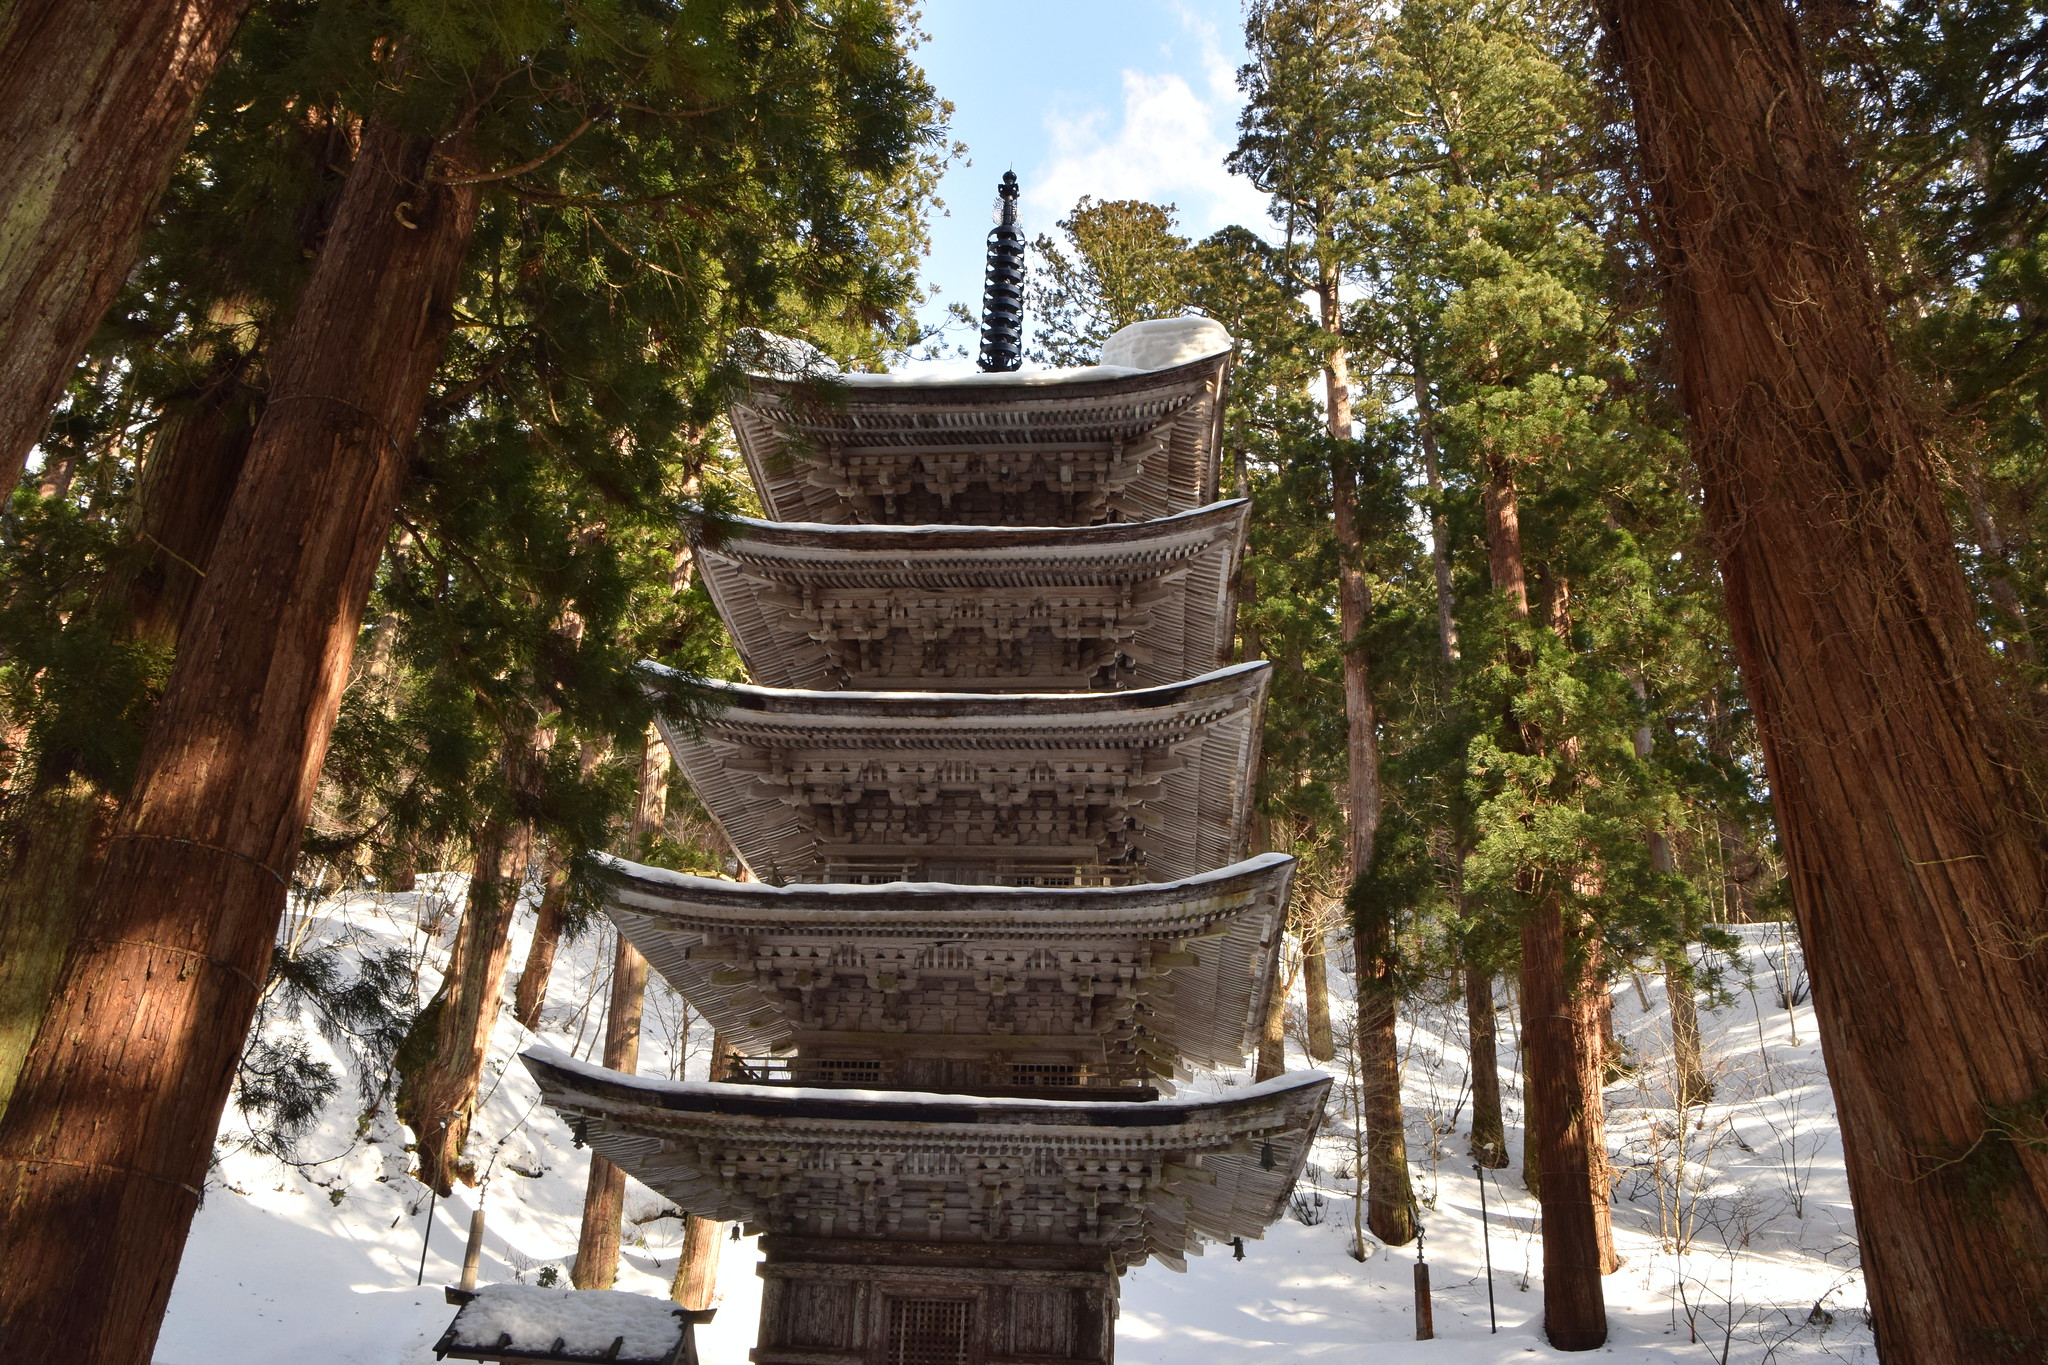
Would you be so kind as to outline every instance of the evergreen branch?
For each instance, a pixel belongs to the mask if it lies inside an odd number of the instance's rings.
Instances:
[[[611,114],[610,106],[602,103],[593,107],[580,124],[565,137],[538,156],[516,166],[502,170],[466,176],[442,177],[430,177],[430,184],[457,185],[491,183],[513,178],[539,168],[568,148],[600,119]]]

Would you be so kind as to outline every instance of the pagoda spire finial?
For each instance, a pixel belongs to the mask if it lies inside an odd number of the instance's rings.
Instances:
[[[1025,238],[1018,221],[1019,184],[1013,171],[1006,171],[998,188],[998,220],[988,237],[979,367],[983,372],[1008,372],[1020,369],[1022,361],[1022,295],[1024,279]]]

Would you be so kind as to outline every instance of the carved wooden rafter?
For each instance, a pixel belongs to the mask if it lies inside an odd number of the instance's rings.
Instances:
[[[689,877],[613,860],[607,912],[659,973],[743,1052],[794,1051],[799,1059],[894,1061],[919,1052],[983,1052],[994,1065],[1066,1062],[1098,1069],[1073,1081],[1129,1082],[1186,1075],[1190,1067],[1241,1066],[1266,1010],[1284,919],[1293,860],[1271,853],[1178,883],[1110,888],[773,887]],[[798,1078],[825,1078],[831,1067],[799,1069]],[[1029,1084],[993,1073],[984,1085]],[[903,1084],[903,1075],[882,1071],[874,1080]]]
[[[697,550],[699,568],[755,682],[770,686],[891,690],[1060,690],[1159,685],[1198,674],[1225,663],[1231,642],[1234,582],[1249,504],[1239,499],[1153,522],[1051,530],[968,527],[889,528],[801,526],[743,520],[739,534]]]
[[[866,385],[750,377],[750,395],[731,410],[735,433],[771,517],[779,521],[882,524],[1085,525],[1108,520],[1143,521],[1193,509],[1215,500],[1221,403],[1230,355],[1224,353],[1163,370],[1137,374],[1077,375],[1040,384]]]
[[[988,1100],[919,1095],[845,1097],[759,1087],[667,1082],[606,1072],[552,1050],[534,1049],[523,1056],[549,1104],[570,1118],[582,1141],[650,1187],[703,1216],[740,1221],[753,1233],[931,1242],[1072,1245],[1095,1247],[1122,1271],[1152,1256],[1179,1269],[1201,1239],[1257,1238],[1276,1216],[1307,1157],[1331,1080],[1320,1073],[1300,1073],[1229,1095],[1138,1104]]]
[[[1268,664],[1229,667],[1173,686],[1094,694],[807,692],[734,686],[697,727],[663,724],[668,744],[701,798],[758,879],[774,883],[873,880],[1092,884],[1177,879],[1242,857]]]

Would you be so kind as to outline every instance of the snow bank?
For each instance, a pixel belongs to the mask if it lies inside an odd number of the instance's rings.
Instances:
[[[541,1288],[519,1284],[493,1284],[478,1289],[477,1296],[457,1312],[448,1346],[460,1350],[496,1348],[530,1352],[602,1357],[619,1341],[616,1357],[622,1360],[663,1360],[673,1353],[685,1330],[675,1303],[643,1295],[613,1291]]]

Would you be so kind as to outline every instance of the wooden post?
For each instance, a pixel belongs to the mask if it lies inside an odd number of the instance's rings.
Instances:
[[[459,1285],[460,1290],[470,1291],[476,1288],[485,1230],[485,1211],[480,1199],[472,1213]]]
[[[1415,1305],[1415,1334],[1417,1340],[1430,1340],[1434,1338],[1433,1318],[1429,1266],[1419,1256],[1413,1270]]]

